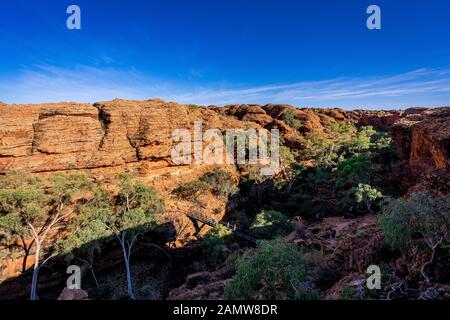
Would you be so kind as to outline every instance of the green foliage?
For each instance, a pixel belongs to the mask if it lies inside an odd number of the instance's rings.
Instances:
[[[337,188],[347,188],[362,183],[368,184],[371,180],[372,172],[372,163],[365,156],[361,155],[356,155],[346,159],[340,161],[337,167],[337,177],[336,184]]]
[[[212,172],[209,172],[203,175],[199,180],[205,183],[209,186],[210,191],[214,194],[220,196],[228,196],[236,192],[238,190],[235,186],[231,175],[229,172],[219,168],[215,168]]]
[[[0,189],[16,189],[25,186],[35,186],[39,187],[43,185],[43,181],[39,178],[32,175],[26,171],[22,170],[14,170],[6,172],[4,175],[0,175]]]
[[[318,292],[309,285],[307,281],[308,271],[308,264],[305,260],[303,254],[297,250],[296,246],[281,239],[270,241],[262,241],[258,243],[257,249],[247,251],[244,255],[237,260],[236,265],[236,273],[225,288],[225,298],[230,299],[315,299],[320,296]]]
[[[31,236],[31,225],[38,230],[46,225],[45,224],[52,215],[67,213],[68,207],[79,200],[89,197],[89,191],[92,190],[92,183],[84,173],[66,174],[60,173],[52,175],[50,179],[51,184],[47,188],[41,179],[32,176],[28,173],[23,171],[11,171],[0,178],[0,228],[4,230],[9,230],[10,235],[26,238]]]
[[[34,245],[39,253],[34,270],[34,277],[38,275],[40,260],[43,255],[50,257],[70,249],[79,244],[80,240],[88,237],[89,229],[80,229],[80,232],[84,232],[83,237],[76,238],[72,233],[74,224],[77,220],[77,213],[81,212],[97,195],[98,190],[89,178],[84,173],[66,174],[60,173],[52,175],[48,181],[44,182],[26,172],[13,171],[0,178],[0,233],[3,241],[21,240],[21,245],[25,253],[22,264],[22,272],[26,271],[27,259]],[[58,232],[66,236],[50,243],[46,237],[53,228],[58,228]],[[33,300],[36,295],[36,283],[33,281],[31,296]]]
[[[49,216],[48,211],[44,209],[48,203],[48,197],[44,191],[43,186],[43,182],[39,179],[32,176],[26,172],[22,171],[11,171],[0,177],[0,228],[3,240],[7,243],[13,241],[18,237],[26,239],[31,236],[31,230],[28,225],[28,223],[35,225],[43,224]]]
[[[201,106],[194,104],[189,104],[188,106],[189,110],[197,110],[202,108]]]
[[[340,294],[340,299],[343,300],[354,300],[354,295],[352,287],[348,285],[347,285],[345,286],[344,286]]]
[[[397,249],[404,252],[410,247],[414,236],[419,235],[428,241],[428,245],[437,243],[448,238],[449,234],[449,229],[448,220],[450,217],[450,199],[444,196],[438,197],[428,192],[420,192],[412,194],[408,199],[398,199],[390,201],[383,209],[383,213],[379,218],[379,226],[383,229],[386,241],[393,249]]]
[[[51,176],[51,193],[54,201],[57,202],[66,204],[71,202],[77,197],[83,196],[83,193],[87,190],[92,188],[92,182],[89,178],[85,173],[77,173],[69,174],[61,173],[57,173]]]
[[[316,166],[322,166],[329,165],[337,156],[334,152],[332,148],[333,144],[331,140],[327,138],[324,134],[317,131],[313,131],[305,137],[305,149],[301,153],[301,157],[305,160],[313,160]]]
[[[294,155],[288,147],[284,146],[279,146],[280,162],[280,168],[283,175],[283,180],[279,180],[275,182],[275,186],[277,189],[281,189],[287,185],[289,190],[296,178],[301,175],[301,174],[305,169],[304,165],[297,163]]]
[[[287,147],[285,146],[281,146],[279,147],[280,161],[282,166],[286,168],[286,167],[290,167],[292,165],[296,162],[295,157],[291,150]]]
[[[341,206],[345,208],[354,208],[355,210],[364,212],[366,209],[372,214],[372,205],[380,201],[383,197],[382,193],[375,188],[367,184],[360,183],[356,186],[347,191],[346,197],[341,201]]]
[[[315,165],[315,166],[326,167],[334,166],[341,153],[344,146],[348,145],[351,139],[352,134],[355,128],[342,122],[333,121],[328,124],[328,137],[323,133],[316,131],[309,133],[305,138],[305,148],[301,153],[302,158],[305,160],[313,160]]]
[[[152,216],[163,211],[164,209],[164,202],[158,196],[155,190],[151,187],[147,186],[142,182],[135,179],[130,175],[126,174],[119,174],[120,185],[120,190],[117,196],[118,205],[124,205],[128,209],[138,209],[143,212],[136,212],[132,215],[140,216],[143,214],[147,216]]]
[[[67,260],[72,260],[76,256],[81,256],[83,257],[92,263],[96,254],[101,254],[104,245],[111,235],[111,231],[107,226],[113,223],[113,218],[110,211],[107,207],[100,207],[90,206],[84,208],[79,213],[69,224],[69,231],[68,235],[60,244],[61,251],[65,254]]]
[[[217,168],[211,172],[205,174],[196,181],[192,181],[181,185],[174,189],[172,192],[179,197],[188,200],[195,200],[201,195],[211,192],[218,196],[228,196],[236,192],[237,188],[235,187],[230,173],[220,168]]]
[[[98,186],[94,185],[95,195],[91,200],[88,205],[80,208],[78,214],[69,222],[69,235],[61,242],[61,247],[66,254],[75,253],[83,255],[87,259],[91,261],[96,253],[100,253],[105,242],[111,236],[123,232],[127,232],[131,237],[141,232],[145,232],[154,225],[155,218],[155,214],[162,212],[164,208],[163,202],[157,195],[153,188],[146,186],[142,182],[134,180],[133,177],[127,174],[121,174],[118,176],[120,189],[116,197],[112,197],[109,193],[102,189]]]
[[[394,145],[389,133],[385,132],[376,132],[372,137],[373,141],[371,146],[373,150],[378,152],[385,151],[389,151],[393,152],[394,150]]]
[[[273,238],[277,236],[284,235],[288,234],[293,229],[293,225],[287,216],[277,211],[261,211],[255,218],[254,222],[252,223],[251,228],[252,233],[258,237],[269,238]]]
[[[368,150],[371,147],[372,137],[376,132],[373,128],[372,126],[365,126],[359,128],[357,134],[353,136],[349,144],[350,149],[354,152],[360,152],[364,150]]]
[[[352,126],[343,122],[337,121],[333,121],[328,125],[328,129],[330,133],[332,140],[333,143],[335,147],[339,148],[350,141],[353,133],[354,133],[355,128]]]
[[[348,143],[348,148],[351,153],[358,153],[371,151],[372,152],[379,152],[385,150],[389,150],[393,149],[393,144],[392,140],[387,132],[379,132],[374,130],[372,126],[364,126],[359,128],[357,134],[353,136],[349,144]]]
[[[226,243],[225,242],[224,237],[231,235],[231,231],[229,231],[226,227],[219,224],[215,227],[203,237],[203,240],[205,247],[208,260],[213,266],[217,265],[225,259],[226,255],[225,251],[226,247]]]
[[[450,240],[448,240],[446,245],[443,246],[444,249],[448,250],[449,254],[450,252]]]
[[[282,121],[284,122],[291,127],[298,130],[299,129],[301,128],[301,123],[296,117],[296,115],[294,111],[292,110],[288,110],[284,112],[281,117]]]
[[[181,198],[188,200],[195,200],[201,195],[205,194],[209,191],[209,187],[208,184],[202,181],[193,181],[186,183],[179,186],[172,191],[175,195]]]
[[[116,197],[115,202],[111,208],[115,220],[112,227],[120,232],[135,229],[135,231],[145,231],[155,222],[155,214],[161,213],[164,209],[164,201],[158,197],[156,191],[152,188],[135,179],[131,175],[125,174],[121,174],[118,176],[120,189]]]

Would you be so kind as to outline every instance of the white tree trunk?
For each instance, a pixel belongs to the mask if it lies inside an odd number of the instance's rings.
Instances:
[[[130,259],[131,247],[128,248],[128,254],[127,251],[127,247],[125,239],[125,233],[123,233],[120,242],[121,244],[124,257],[124,261],[126,270],[127,280],[127,288],[128,294],[130,299],[135,299],[132,284],[132,279],[130,265]]]
[[[33,271],[32,282],[30,294],[30,300],[36,300],[36,295],[38,279],[38,275],[40,266],[39,263],[40,255],[41,245],[39,241],[36,241],[36,246],[35,261]]]

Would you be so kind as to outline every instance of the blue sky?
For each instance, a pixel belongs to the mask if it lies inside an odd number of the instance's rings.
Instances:
[[[450,0],[409,1],[355,0],[274,1],[264,0],[64,0],[7,0],[0,4],[0,100],[9,103],[28,103],[69,101],[92,102],[116,98],[143,99],[157,97],[182,103],[212,104],[253,103],[288,103],[301,107],[382,108],[404,107],[421,105],[435,107],[450,104]],[[380,5],[382,15],[382,30],[366,29],[366,8],[372,4]],[[71,31],[66,28],[66,8],[72,4],[80,5],[82,30]]]

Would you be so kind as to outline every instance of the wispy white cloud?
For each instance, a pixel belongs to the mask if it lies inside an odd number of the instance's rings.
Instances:
[[[176,99],[182,101],[195,101],[199,103],[209,103],[217,101],[221,104],[227,104],[247,102],[262,103],[274,102],[279,103],[288,103],[300,106],[347,107],[353,108],[357,107],[408,106],[421,104],[435,106],[450,104],[450,69],[421,69],[406,73],[388,76],[352,78],[338,78],[330,80],[309,82],[302,82],[287,84],[278,84],[249,88],[226,90],[202,89],[195,92],[177,96]]]
[[[16,77],[0,78],[0,100],[10,103],[27,103],[69,101],[91,102],[116,98],[141,99],[157,97],[182,103],[211,104],[223,105],[237,103],[288,103],[299,106],[363,108],[390,107],[406,107],[414,105],[439,106],[450,104],[450,68],[430,69],[420,69],[405,73],[385,76],[350,78],[338,78],[320,81],[305,81],[293,83],[274,84],[252,87],[234,87],[230,85],[196,85],[194,80],[190,83],[178,83],[150,77],[133,68],[114,67],[113,62],[104,67],[96,67],[81,65],[69,69],[43,64],[24,69]]]
[[[92,102],[111,99],[116,97],[142,99],[151,96],[166,92],[166,88],[164,82],[151,79],[132,68],[123,69],[119,68],[105,67],[101,68],[81,65],[70,69],[62,68],[50,65],[42,64],[24,70],[16,77],[5,79],[0,79],[0,100],[10,103],[28,103],[51,102],[67,101]]]

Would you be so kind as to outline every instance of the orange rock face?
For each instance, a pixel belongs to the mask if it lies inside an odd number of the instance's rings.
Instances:
[[[400,121],[392,127],[392,136],[401,156],[408,162],[414,173],[421,173],[436,169],[450,169],[450,108],[441,108],[439,109],[429,110],[425,111],[421,110],[420,114],[411,114]]]
[[[91,105],[70,103],[35,105],[0,105],[0,173],[13,169],[24,169],[34,172],[44,172],[77,169],[88,169],[117,166],[145,160],[170,162],[170,153],[172,146],[171,134],[174,129],[193,129],[193,121],[203,121],[206,128],[239,128],[243,126],[241,122],[208,109],[190,110],[188,106],[165,102],[161,100],[135,101],[115,100],[108,102],[101,102]]]
[[[348,113],[350,118],[359,126],[372,126],[376,129],[386,131],[390,129],[392,125],[401,119],[404,115],[405,111],[396,110],[390,111],[382,111],[360,110],[355,110]]]

